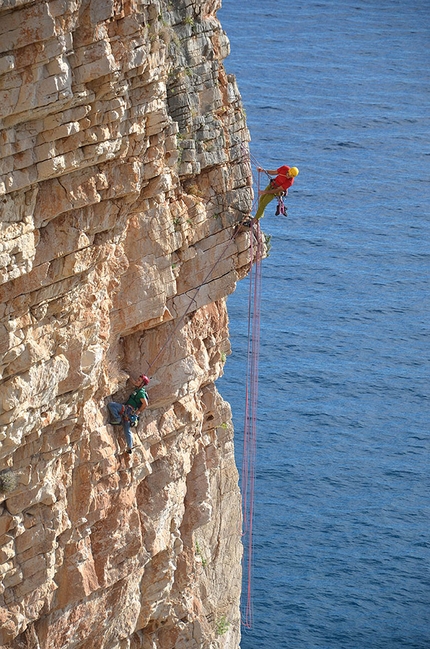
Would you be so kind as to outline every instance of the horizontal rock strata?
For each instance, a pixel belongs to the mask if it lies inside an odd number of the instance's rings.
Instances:
[[[230,349],[225,299],[249,267],[249,235],[234,228],[249,212],[252,192],[248,159],[244,152],[249,137],[235,79],[224,71],[222,61],[228,53],[228,41],[216,17],[219,0],[1,0],[0,5],[0,459],[0,646],[10,649],[104,649],[238,647],[240,632],[239,605],[241,571],[240,504],[230,409],[214,388]],[[134,430],[135,452],[126,455],[122,429],[107,424],[107,401],[124,399],[131,388],[128,376],[149,373],[150,404]]]

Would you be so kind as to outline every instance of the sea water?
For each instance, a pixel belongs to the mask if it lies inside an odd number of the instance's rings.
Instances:
[[[429,134],[430,6],[429,0],[329,0],[325,1],[225,0],[218,14],[232,45],[225,67],[237,77],[252,138],[251,152],[260,165],[271,170],[285,163],[301,169],[287,200],[289,218],[274,215],[276,204],[270,204],[260,226],[272,237],[269,257],[263,261],[263,280],[255,521],[254,526],[253,629],[243,629],[241,649],[426,649],[430,648],[429,502],[430,488],[429,419],[429,269],[430,236],[429,211],[430,148]],[[232,350],[218,387],[233,409],[238,467],[243,433],[248,287],[245,279],[228,301]]]

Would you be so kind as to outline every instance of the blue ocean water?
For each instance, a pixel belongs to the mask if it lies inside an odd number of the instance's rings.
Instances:
[[[275,168],[286,162],[301,169],[287,199],[289,218],[275,217],[274,202],[267,209],[261,228],[272,236],[270,256],[263,262],[263,283],[253,593],[254,629],[243,630],[242,649],[426,649],[430,648],[429,401],[430,137],[429,85],[430,55],[430,2],[422,0],[340,0],[287,2],[280,0],[224,0],[218,15],[232,45],[225,67],[237,77],[252,138],[251,151],[263,168]],[[217,387],[233,407],[238,466],[243,429],[248,287],[245,279],[228,301],[233,352]]]

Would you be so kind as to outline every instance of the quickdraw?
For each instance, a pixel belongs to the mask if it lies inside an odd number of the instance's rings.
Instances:
[[[285,195],[285,193],[280,194],[282,195],[277,196],[277,205],[275,213],[275,216],[281,215],[287,217],[287,207],[284,203],[283,199]]]

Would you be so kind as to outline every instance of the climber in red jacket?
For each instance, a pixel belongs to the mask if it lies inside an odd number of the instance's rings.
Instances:
[[[257,211],[255,217],[258,220],[263,216],[265,208],[275,197],[284,196],[288,193],[288,190],[294,182],[295,177],[300,173],[297,167],[291,167],[284,165],[275,170],[265,170],[261,167],[257,167],[258,171],[267,173],[269,175],[275,175],[275,178],[271,179],[269,185],[263,190],[259,192],[259,202]]]

